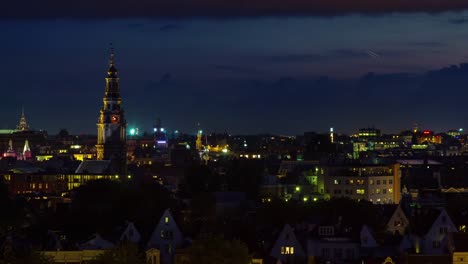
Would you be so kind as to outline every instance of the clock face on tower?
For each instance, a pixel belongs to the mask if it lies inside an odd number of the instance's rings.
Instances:
[[[118,115],[112,115],[111,118],[111,122],[114,124],[118,123],[120,119]]]

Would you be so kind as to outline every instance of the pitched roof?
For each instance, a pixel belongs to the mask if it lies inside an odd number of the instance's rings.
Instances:
[[[95,234],[93,238],[86,242],[80,245],[80,248],[83,249],[95,250],[98,249],[109,249],[114,247],[114,244],[102,238],[99,234]]]
[[[107,172],[110,166],[111,162],[110,160],[83,160],[76,170],[75,173],[80,174],[87,174],[85,173],[94,174],[102,174]]]
[[[121,241],[125,240],[133,243],[137,243],[141,240],[141,236],[140,234],[133,223],[131,222],[129,222],[125,230],[122,234],[120,238]]]

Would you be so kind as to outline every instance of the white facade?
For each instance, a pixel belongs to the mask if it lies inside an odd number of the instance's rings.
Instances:
[[[348,197],[352,199],[359,200],[364,199],[372,202],[376,204],[387,204],[398,203],[400,198],[400,172],[399,165],[393,165],[391,166],[352,166],[332,167],[326,168],[326,174],[324,178],[326,193],[331,197]]]

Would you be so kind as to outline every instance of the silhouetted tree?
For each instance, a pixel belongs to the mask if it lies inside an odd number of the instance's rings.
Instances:
[[[72,205],[72,211],[67,222],[67,229],[69,234],[79,239],[83,239],[93,233],[97,232],[103,235],[110,234],[127,220],[133,221],[140,224],[145,228],[154,228],[155,223],[165,209],[174,205],[173,201],[170,197],[169,193],[159,184],[147,184],[140,186],[135,185],[130,182],[123,182],[107,180],[98,180],[88,182],[75,190]]]
[[[233,160],[228,169],[227,176],[227,183],[230,190],[234,191],[238,191],[245,192],[250,199],[256,199],[258,195],[260,185],[262,181],[265,170],[264,162],[260,160],[254,160],[236,159],[238,160]]]

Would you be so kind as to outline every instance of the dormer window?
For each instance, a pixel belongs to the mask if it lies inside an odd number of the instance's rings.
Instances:
[[[165,220],[166,225],[169,221],[169,217],[166,216],[165,219]]]

